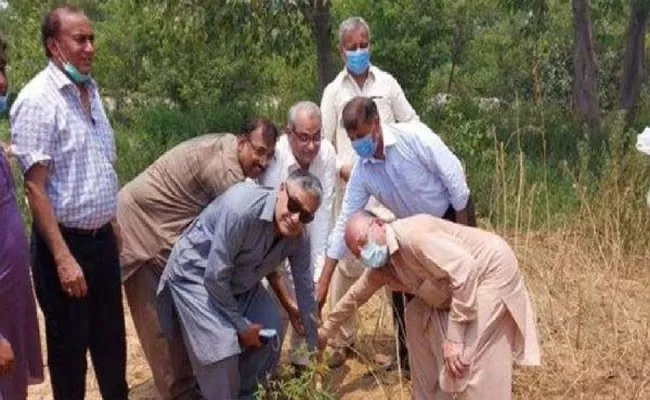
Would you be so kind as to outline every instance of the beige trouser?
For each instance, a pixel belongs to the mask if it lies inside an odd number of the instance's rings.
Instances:
[[[516,324],[504,306],[494,308],[494,313],[490,316],[479,316],[479,322],[467,327],[468,332],[479,330],[479,338],[475,343],[476,348],[463,358],[469,358],[470,366],[468,377],[461,382],[451,378],[448,372],[443,370],[444,363],[442,349],[449,312],[434,310],[416,297],[407,306],[405,314],[408,349],[410,357],[410,366],[413,388],[413,400],[476,400],[488,398],[492,400],[508,400],[512,398],[512,383],[513,345],[516,335]],[[454,398],[449,392],[456,392]],[[446,380],[444,384],[440,383],[442,379]]]
[[[330,304],[332,308],[336,305],[339,300],[345,295],[350,288],[359,278],[363,272],[363,266],[360,261],[354,258],[354,256],[349,256],[345,259],[340,261],[337,266],[333,275],[330,287]],[[342,348],[353,345],[355,343],[357,332],[357,317],[356,314],[342,324],[337,334],[331,342],[332,346],[336,348]]]
[[[158,318],[156,304],[156,293],[162,270],[156,266],[146,264],[139,267],[124,283],[126,296],[135,327],[143,350],[152,372],[155,385],[161,399],[165,400],[188,399],[195,398],[197,389],[194,376],[190,362],[183,343],[182,337],[179,333],[173,340],[168,340],[163,334]]]

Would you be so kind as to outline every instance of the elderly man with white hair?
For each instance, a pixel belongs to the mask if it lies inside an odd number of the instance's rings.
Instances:
[[[337,169],[339,178],[334,206],[333,218],[337,217],[342,205],[346,184],[356,157],[342,121],[342,111],[345,104],[355,96],[372,97],[377,105],[382,123],[407,122],[419,121],[419,117],[407,99],[398,81],[390,74],[370,63],[371,43],[371,34],[369,26],[362,17],[350,17],[341,23],[339,30],[339,53],[346,66],[330,84],[325,88],[321,102],[323,134],[326,139],[334,144],[337,152]],[[347,258],[340,263],[332,279],[331,302],[335,303],[339,300],[362,273],[362,267],[352,258]],[[352,318],[342,326],[339,334],[333,344],[335,349],[329,366],[336,367],[344,362],[356,340],[356,327]],[[367,209],[371,209],[389,219],[393,218],[393,214],[372,197],[368,202]],[[395,316],[398,320],[403,319],[400,312],[403,308],[403,296],[397,292],[393,297],[397,312]],[[400,356],[403,366],[407,366],[407,356],[404,341],[400,339]],[[325,288],[321,288],[318,301],[323,305],[326,295]],[[403,340],[403,332],[399,333]]]
[[[314,217],[314,221],[306,227],[310,242],[311,260],[311,270],[314,282],[318,281],[323,266],[329,231],[336,173],[336,153],[332,144],[322,140],[321,127],[321,113],[318,105],[309,101],[300,101],[290,108],[285,134],[278,139],[273,159],[260,179],[260,184],[277,188],[293,171],[302,170],[310,172],[321,182],[323,193],[322,203]],[[287,333],[288,323],[287,317],[292,320],[292,325],[299,328],[289,330],[291,345],[291,361],[297,371],[306,366],[308,361],[304,349],[304,342],[297,321],[299,317],[295,304],[285,305],[283,309],[293,311],[283,315],[283,332]],[[295,289],[289,271],[289,265],[283,262],[282,271],[289,285],[290,293],[284,298],[295,298]]]
[[[406,308],[406,330],[410,359],[414,399],[423,400],[459,399],[466,400],[490,399],[505,400],[512,398],[512,363],[534,366],[540,364],[540,353],[533,310],[514,252],[502,238],[493,233],[451,222],[429,215],[421,214],[387,223],[367,212],[362,211],[353,215],[346,224],[345,241],[350,251],[362,260],[366,268],[362,276],[336,305],[319,331],[319,346],[324,347],[326,340],[336,333],[338,326],[370,298],[383,285],[415,295]]]

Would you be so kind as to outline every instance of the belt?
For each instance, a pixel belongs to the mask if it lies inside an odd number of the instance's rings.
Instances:
[[[59,225],[61,232],[64,233],[80,236],[96,237],[103,236],[111,232],[111,225],[112,224],[108,223],[96,229],[87,229],[67,227]]]

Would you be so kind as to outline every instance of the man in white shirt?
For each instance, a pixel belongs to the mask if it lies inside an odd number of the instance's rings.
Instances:
[[[321,103],[323,134],[326,139],[334,144],[337,152],[337,169],[338,177],[334,207],[333,218],[337,217],[345,192],[345,186],[356,157],[345,129],[342,123],[341,114],[346,103],[355,96],[372,97],[377,105],[382,123],[407,122],[419,121],[419,117],[408,101],[400,85],[392,75],[370,64],[371,37],[369,27],[362,17],[351,17],[341,24],[339,30],[339,52],[346,66],[325,89]],[[339,264],[332,279],[330,299],[332,305],[337,303],[364,271],[361,265],[354,257],[348,257]],[[356,339],[356,326],[353,318],[342,324],[338,334],[332,342],[335,350],[331,356],[330,367],[337,367],[345,361],[345,352],[349,353]],[[394,219],[393,214],[375,200],[371,199],[366,207],[386,220]],[[321,290],[321,298],[317,298],[321,304],[326,300]],[[402,296],[394,296],[398,302],[402,300]],[[401,352],[405,355],[405,344]]]
[[[343,236],[345,223],[352,214],[363,209],[372,195],[399,219],[419,214],[428,214],[447,219],[466,225],[474,223],[472,214],[467,212],[470,193],[460,160],[453,154],[440,138],[425,125],[419,122],[388,124],[381,123],[376,105],[372,99],[357,96],[344,107],[342,118],[353,147],[358,156],[351,173],[340,214],[330,237],[326,260],[316,292],[327,291],[333,273],[339,260],[346,256],[347,251]]]
[[[336,153],[332,144],[326,141],[322,141],[321,124],[321,115],[319,107],[314,102],[302,101],[292,106],[288,114],[288,122],[285,133],[278,141],[275,150],[275,157],[259,180],[262,185],[278,188],[294,170],[302,169],[317,177],[321,183],[323,191],[323,197],[321,205],[316,213],[312,222],[306,226],[311,248],[311,265],[314,281],[318,281],[323,266],[329,231],[336,173]],[[291,328],[290,334],[291,342],[291,361],[297,369],[308,364],[301,335]],[[291,290],[291,297],[295,299],[293,283],[289,272],[288,265],[283,265],[282,270]],[[283,318],[283,333],[289,327],[287,314]],[[295,310],[297,316],[297,306],[293,304],[289,307]]]

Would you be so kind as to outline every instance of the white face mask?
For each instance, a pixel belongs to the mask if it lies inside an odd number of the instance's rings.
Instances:
[[[388,259],[388,245],[382,245],[384,246],[379,245],[373,241],[369,241],[361,250],[360,256],[362,261],[367,267],[372,268],[378,268],[383,266],[387,263]]]

